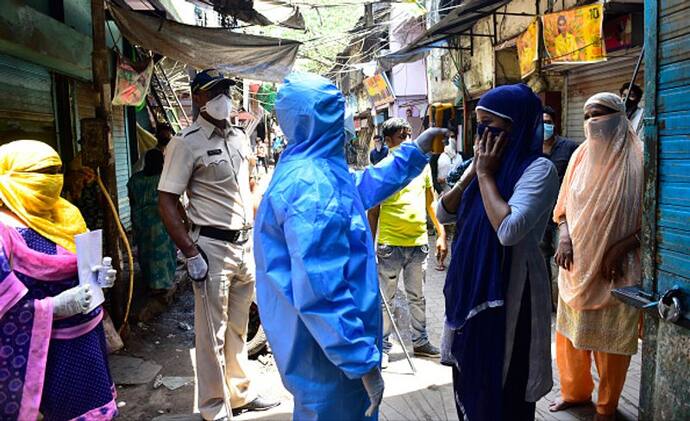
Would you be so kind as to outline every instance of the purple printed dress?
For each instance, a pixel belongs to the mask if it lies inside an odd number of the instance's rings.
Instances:
[[[36,420],[40,411],[45,420],[110,420],[117,415],[114,386],[108,369],[106,343],[102,323],[103,311],[100,307],[88,314],[82,314],[54,321],[51,297],[78,284],[76,256],[28,228],[13,228],[0,223],[0,420]]]

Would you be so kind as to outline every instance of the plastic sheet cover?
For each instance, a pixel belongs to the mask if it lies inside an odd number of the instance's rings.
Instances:
[[[127,10],[111,4],[110,10],[124,36],[134,43],[177,61],[185,63],[199,69],[215,68],[234,76],[258,80],[280,82],[291,71],[300,45],[298,41],[237,33],[224,28],[207,28],[182,24],[166,19],[158,18],[141,13]]]

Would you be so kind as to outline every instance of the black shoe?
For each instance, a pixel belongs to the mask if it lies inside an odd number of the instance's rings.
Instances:
[[[429,342],[425,343],[427,344],[418,347],[414,347],[414,355],[417,356],[435,358],[440,358],[440,350]]]
[[[249,403],[241,407],[237,408],[232,408],[233,416],[239,415],[245,412],[262,411],[266,411],[280,405],[280,401],[270,401],[260,396]]]

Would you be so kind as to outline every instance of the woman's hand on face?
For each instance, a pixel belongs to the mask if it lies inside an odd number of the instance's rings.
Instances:
[[[609,280],[615,280],[619,278],[623,275],[623,263],[625,256],[625,252],[619,246],[614,244],[605,253],[602,261],[601,276]]]
[[[474,152],[475,152],[474,165],[476,173],[479,177],[494,175],[500,167],[501,159],[506,143],[506,132],[502,131],[496,138],[488,129],[483,132],[482,136],[475,137]]]
[[[569,236],[565,235],[561,235],[559,241],[558,248],[555,256],[555,260],[558,266],[562,268],[567,270],[571,270],[573,261],[573,251],[572,242]]]

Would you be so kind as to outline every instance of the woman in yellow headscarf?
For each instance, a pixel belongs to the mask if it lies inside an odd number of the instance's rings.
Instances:
[[[86,232],[86,225],[78,210],[60,196],[63,184],[62,163],[56,151],[46,144],[37,141],[21,140],[0,146],[0,328],[3,340],[0,344],[0,410],[0,418],[12,420],[36,420],[40,411],[46,420],[67,420],[77,418],[108,420],[117,414],[113,383],[108,370],[104,331],[102,325],[103,310],[99,307],[90,311],[91,292],[88,286],[79,286],[74,236]],[[97,269],[99,285],[105,288],[113,285],[115,270],[101,267]]]

